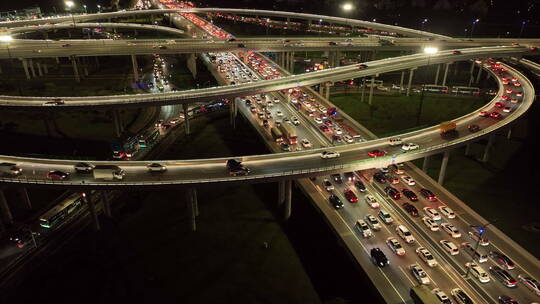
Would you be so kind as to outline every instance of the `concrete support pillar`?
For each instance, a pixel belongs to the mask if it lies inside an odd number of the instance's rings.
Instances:
[[[188,55],[187,62],[187,66],[190,71],[191,72],[194,79],[196,79],[197,75],[197,62],[196,64],[197,59],[196,54],[192,53]]]
[[[371,83],[369,95],[368,99],[368,103],[371,107],[372,103],[374,88],[375,80],[375,76],[372,76],[371,79]]]
[[[469,144],[466,144],[465,150],[465,154],[464,152],[465,156],[471,155],[470,154],[472,145],[471,143],[467,143]]]
[[[439,64],[437,64],[437,68],[435,77],[434,82],[435,86],[436,84],[437,86],[439,77],[440,69],[441,65]]]
[[[99,59],[97,56],[93,58],[95,58],[95,61],[97,69],[99,69],[100,68]]]
[[[443,157],[439,174],[438,181],[439,184],[442,185],[444,181],[446,170],[449,158],[450,151],[448,150],[443,153]]]
[[[21,59],[20,59],[22,63],[27,79],[30,80],[32,78],[29,72],[28,65],[28,60],[23,58]]]
[[[72,64],[76,81],[79,82],[81,81],[80,74],[79,76],[79,71],[77,65],[76,58],[73,56],[72,55],[71,60]]]
[[[189,215],[191,220],[191,227],[192,231],[196,231],[196,211],[194,206],[194,202],[193,198],[194,198],[193,194],[194,188],[190,187],[186,189],[186,194],[185,192],[186,197],[186,201],[188,208]]]
[[[18,190],[19,196],[24,205],[25,208],[29,210],[33,209],[32,208],[32,205],[29,197],[27,189],[24,187],[20,187],[16,190]]]
[[[188,135],[190,134],[190,125],[188,113],[189,104],[185,103],[181,105],[183,106],[184,120],[185,134]]]
[[[290,60],[290,72],[293,73],[294,73],[295,60],[294,62],[294,60],[295,52],[290,52],[291,55]]]
[[[38,62],[37,61],[36,66],[37,64],[38,74],[40,77],[44,75],[43,74],[42,67],[40,62]]]
[[[510,125],[507,132],[507,140],[511,140],[512,132],[512,128]]]
[[[112,218],[112,211],[109,200],[107,200],[106,193],[106,191],[100,191],[101,193],[101,197],[103,206],[103,210],[106,217]]]
[[[366,77],[362,78],[362,86],[361,97],[361,101],[363,104],[365,97],[366,81]]]
[[[59,57],[55,57],[56,64],[60,64],[60,62]]]
[[[32,59],[28,59],[28,61],[31,73],[33,78],[37,77],[36,76],[35,67],[34,69],[33,61]]]
[[[96,231],[99,231],[100,229],[100,225],[98,216],[94,201],[92,196],[91,192],[87,192],[86,194],[85,192],[85,198],[86,202],[88,205],[90,213],[91,213],[93,225],[93,229]]]
[[[319,84],[319,95],[323,96],[324,92],[324,84],[320,83],[322,84]]]
[[[475,62],[473,61],[471,61],[471,67],[469,72],[470,76],[469,82],[468,86],[471,86],[474,80],[474,72]]]
[[[442,84],[444,87],[446,84],[447,76],[449,68],[449,66],[452,64],[450,63],[446,63],[445,69],[443,77]]]
[[[482,68],[480,67],[477,75],[476,82],[477,83],[479,83],[482,71]]]
[[[410,96],[410,92],[412,84],[412,81],[414,73],[414,69],[410,69],[409,75],[409,79],[406,93],[406,96]]]
[[[328,83],[326,83],[325,86],[325,96],[326,100],[329,100],[330,98],[330,89],[331,85]]]
[[[113,110],[112,112],[113,118],[113,122],[116,135],[119,138],[121,136],[121,132],[120,121],[119,116],[117,110]]]
[[[43,63],[44,74],[48,74],[48,64],[47,63]]]
[[[197,190],[196,188],[192,188],[193,207],[195,214],[195,216],[199,216],[198,199]]]
[[[403,90],[404,80],[405,75],[405,71],[403,69],[401,73],[400,86],[400,95]]]
[[[277,206],[279,209],[285,200],[285,181],[279,181],[278,184],[278,195]]]
[[[13,224],[13,217],[10,209],[6,199],[5,196],[4,191],[5,190],[0,188],[0,210],[1,214],[0,215],[3,219],[3,222],[10,225]]]
[[[489,159],[489,154],[490,150],[494,143],[495,139],[495,135],[494,134],[490,134],[488,138],[488,142],[486,146],[485,145],[484,153],[482,158],[482,162],[487,162]]]
[[[138,70],[138,65],[136,55],[131,55],[132,65],[133,71],[133,75],[134,81],[137,81],[139,79]]]
[[[88,73],[88,68],[87,66],[85,57],[77,57],[79,65],[82,66],[83,70],[84,76],[88,76],[89,72]]]
[[[240,98],[236,97],[231,102],[229,107],[230,113],[230,122],[234,129],[236,126],[236,119],[238,112],[238,105],[240,102]]]
[[[284,212],[283,217],[284,215],[284,220],[288,220],[290,218],[291,214],[291,210],[292,190],[292,180],[287,180],[285,183],[285,195],[284,208]]]
[[[424,159],[422,169],[423,172],[427,172],[429,164],[429,160],[430,156],[428,156],[424,157]]]

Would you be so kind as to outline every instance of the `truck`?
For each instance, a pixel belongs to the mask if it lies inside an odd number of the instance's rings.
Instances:
[[[229,174],[229,175],[233,176],[242,175],[247,175],[250,173],[250,169],[242,165],[240,161],[236,161],[235,159],[229,159],[226,164],[227,170]]]
[[[12,176],[16,176],[22,173],[22,168],[21,168],[16,165],[17,164],[4,162],[5,163],[0,163],[0,174],[5,175]]]
[[[124,170],[119,167],[115,165],[96,165],[93,170],[93,175],[94,179],[115,180],[122,180],[125,174]]]
[[[273,138],[276,143],[280,143],[283,142],[283,135],[281,131],[276,127],[272,127],[271,130],[271,134]]]
[[[281,124],[279,127],[279,128],[281,132],[287,139],[290,145],[298,143],[297,142],[297,135],[295,127],[287,123],[281,123]]]
[[[458,136],[458,132],[456,129],[457,126],[455,122],[449,121],[445,121],[447,122],[443,122],[439,125],[439,129],[441,137],[445,139],[452,139]]]

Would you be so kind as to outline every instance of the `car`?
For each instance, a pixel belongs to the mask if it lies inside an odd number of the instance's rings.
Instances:
[[[78,162],[80,163],[76,163],[74,166],[75,171],[79,173],[86,173],[91,172],[94,168],[95,166],[91,164],[84,162]]]
[[[66,43],[68,44],[63,44],[62,47],[69,47],[72,45],[70,44]]]
[[[497,102],[493,105],[497,108],[503,108],[505,106],[504,103],[500,102]]]
[[[319,117],[315,117],[314,120],[317,124],[322,124],[323,122]]]
[[[364,217],[364,218],[366,222],[371,229],[375,231],[377,231],[381,230],[381,226],[379,222],[373,215],[369,214]]]
[[[497,119],[501,117],[501,114],[498,112],[491,112],[489,116],[492,118]]]
[[[51,101],[48,101],[42,104],[45,106],[54,106],[63,105],[66,103],[62,100],[55,100]]]
[[[296,126],[297,126],[301,123],[300,122],[297,117],[293,116],[294,117],[291,117],[292,124]]]
[[[147,168],[149,172],[164,172],[168,169],[167,168],[166,166],[159,163],[152,163],[147,165]]]
[[[278,117],[282,117],[283,115],[283,113],[282,112],[278,110],[276,113],[276,114]]]
[[[387,154],[386,153],[386,152],[382,150],[376,149],[368,152],[368,156],[369,156],[373,158],[377,157],[381,157]]]
[[[486,236],[482,235],[477,231],[479,230],[473,229],[475,230],[470,230],[468,233],[469,237],[471,237],[474,241],[479,242],[479,245],[482,246],[487,246],[490,244],[489,240]]]
[[[343,182],[341,175],[342,174],[337,173],[339,174],[332,174],[331,177],[335,183],[336,182],[338,184],[342,184]]]
[[[393,173],[400,175],[405,173],[405,170],[403,168],[403,164],[393,164],[388,167],[393,171]]]
[[[429,250],[424,247],[418,247],[415,251],[421,260],[425,262],[429,267],[435,267],[439,264],[438,263],[431,253],[430,254]]]
[[[480,129],[480,127],[479,126],[475,124],[470,124],[472,125],[468,125],[467,128],[471,133],[474,133],[479,131]]]
[[[366,188],[364,184],[359,180],[355,180],[354,183],[355,187],[361,192],[365,192],[366,190]]]
[[[384,253],[380,248],[376,247],[377,248],[372,248],[370,251],[371,258],[374,263],[375,264],[380,267],[383,267],[389,264],[389,261]]]
[[[484,254],[481,253],[474,248],[473,247],[469,242],[462,242],[461,245],[462,250],[469,254],[476,262],[480,263],[484,263],[488,261],[488,256]]]
[[[170,129],[172,125],[168,123],[165,123],[161,125],[161,128],[165,130],[169,129],[169,127]]]
[[[305,138],[301,140],[301,143],[302,147],[307,148],[305,149],[312,148],[312,146],[311,142],[307,139],[306,140]]]
[[[512,111],[512,108],[508,106],[503,108],[503,112],[508,113]]]
[[[437,199],[436,195],[431,191],[428,189],[422,188],[421,190],[420,188],[420,193],[426,200],[431,201],[436,201]]]
[[[453,242],[446,240],[441,240],[439,241],[440,243],[442,248],[451,255],[455,255],[459,254],[459,249]]]
[[[384,184],[382,183],[386,183],[386,179],[382,173],[378,172],[373,175],[373,179],[379,183]]]
[[[246,48],[245,44],[241,43],[240,42],[237,46],[239,47],[237,48]]]
[[[396,255],[401,256],[405,255],[405,250],[401,245],[398,240],[394,237],[391,237],[387,238],[386,242],[391,251],[395,253]]]
[[[523,284],[524,285],[538,296],[540,296],[540,283],[536,280],[535,279],[530,277],[523,274],[519,274],[518,277],[518,278]]]
[[[489,257],[498,264],[502,268],[507,270],[511,270],[515,268],[515,264],[509,257],[502,253],[497,251],[490,251],[489,253]]]
[[[383,167],[378,169],[381,173],[385,174],[389,172],[389,169],[387,167]]]
[[[458,238],[461,237],[461,234],[459,230],[453,225],[445,222],[446,223],[442,223],[441,226],[442,230],[449,234],[450,236],[454,238]]]
[[[52,170],[47,173],[47,177],[48,179],[57,180],[63,180],[68,179],[70,174],[69,173],[58,170]]]
[[[406,143],[402,145],[401,149],[405,151],[409,151],[418,149],[419,147],[420,146],[414,143]]]
[[[498,297],[498,302],[501,304],[518,304],[520,303],[516,300],[506,295],[502,295]]]
[[[451,300],[449,298],[441,289],[437,288],[436,288],[432,290],[432,292],[439,301],[440,303],[447,304],[452,304]]]
[[[419,284],[426,285],[430,284],[430,280],[427,274],[421,267],[418,263],[417,263],[410,265],[409,268],[413,277],[417,280]]]
[[[447,217],[449,219],[454,219],[456,216],[453,210],[449,207],[443,205],[438,207],[440,213]]]
[[[326,191],[330,192],[334,190],[334,186],[333,185],[329,180],[325,178],[323,181],[323,187],[324,187]]]
[[[453,50],[452,53],[453,54],[455,55],[462,54],[462,52],[458,50]]]
[[[434,220],[429,217],[426,216],[422,218],[422,220],[427,227],[432,231],[437,231],[439,230],[439,226]]]
[[[335,46],[338,45],[336,42],[330,41],[328,44],[331,46]]]
[[[493,266],[489,268],[489,271],[492,277],[494,277],[498,280],[505,286],[511,288],[516,287],[517,285],[517,281],[505,270],[498,266]]]
[[[266,128],[270,127],[269,126],[269,121],[266,119],[264,119],[262,123],[262,125]]]
[[[396,234],[406,241],[405,242],[410,244],[415,242],[415,239],[410,231],[403,225],[398,225],[396,228]]]
[[[335,209],[340,209],[344,207],[344,206],[341,200],[336,195],[332,194],[329,196],[329,200],[331,204],[332,204]]]
[[[386,224],[391,224],[393,223],[393,219],[390,214],[386,211],[381,209],[378,213],[378,216],[381,220],[383,222]]]
[[[344,141],[348,143],[352,143],[354,142],[354,138],[349,135],[344,135],[343,138]]]
[[[324,125],[320,125],[319,128],[320,130],[321,128],[321,131],[325,132],[329,132],[329,130],[330,130],[328,126]]]
[[[365,201],[370,207],[376,209],[374,208],[379,208],[380,206],[378,202],[374,196],[370,194],[369,194],[365,196]]]
[[[412,191],[406,188],[405,188],[403,189],[402,190],[402,194],[406,197],[411,201],[414,202],[418,201],[418,198],[416,194]]]
[[[424,207],[423,209],[425,214],[429,217],[435,221],[441,220],[441,217],[439,213],[435,208],[429,207]]]
[[[490,282],[490,278],[487,272],[484,271],[480,266],[475,263],[471,262],[469,262],[465,264],[466,267],[470,269],[470,273],[475,277],[482,283],[486,283]]]
[[[369,67],[365,64],[359,64],[358,67],[358,69],[365,69]]]
[[[352,172],[345,172],[344,175],[346,181],[349,182],[354,182],[356,179],[356,177],[354,173]]]
[[[385,174],[384,175],[385,179],[389,182],[393,184],[398,184],[399,182],[399,178],[396,176],[392,174],[388,173],[387,173]]]
[[[355,227],[361,234],[364,238],[368,238],[372,236],[372,234],[371,230],[364,220],[360,219],[358,220],[357,221]]]
[[[474,303],[470,297],[462,290],[459,288],[455,288],[451,290],[451,294],[457,303],[462,304],[474,304]]]
[[[329,159],[336,158],[340,157],[340,153],[335,151],[324,151],[320,153],[320,157],[323,159]]]
[[[400,138],[391,138],[389,139],[388,140],[388,144],[391,146],[395,146],[402,145],[403,143],[402,139]]]
[[[414,179],[411,177],[407,175],[402,175],[401,178],[406,184],[410,186],[414,186],[416,184]]]
[[[330,120],[325,120],[324,123],[326,126],[330,127],[334,125],[334,123]],[[320,116],[324,119],[327,119],[327,117],[324,117]]]
[[[512,88],[508,88],[504,91],[508,94],[510,94],[514,91],[513,90]]]
[[[480,113],[479,111],[479,116],[482,117],[489,117],[490,113],[487,111],[481,111]]]
[[[354,192],[352,190],[348,189],[349,190],[345,190],[344,193],[345,198],[351,203],[357,203],[358,201],[358,199]]]
[[[392,187],[388,186],[384,188],[384,190],[387,195],[391,197],[395,200],[397,200],[401,198],[401,193],[396,189]]]
[[[175,125],[180,122],[180,118],[175,118],[170,120],[169,119],[169,123],[173,125]]]
[[[403,203],[402,206],[405,210],[406,211],[412,216],[417,217],[419,215],[416,207],[408,203]]]

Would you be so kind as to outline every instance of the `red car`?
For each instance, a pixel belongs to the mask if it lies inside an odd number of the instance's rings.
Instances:
[[[357,197],[352,190],[349,189],[344,192],[344,195],[349,202],[352,203],[356,203],[358,202],[358,198]]]
[[[328,132],[329,131],[329,127],[325,125],[322,125],[318,127],[324,132]]]
[[[517,96],[519,97],[523,96],[523,92],[517,92],[516,95]]]
[[[521,85],[521,83],[519,82],[515,82],[514,85],[516,87],[520,87]]]
[[[462,52],[458,50],[454,50],[453,52],[452,50],[452,54],[458,55],[456,54],[462,54]]]
[[[497,119],[501,117],[501,114],[498,112],[492,112],[491,114],[490,112],[490,117],[493,118]]]
[[[164,124],[162,124],[161,127],[162,129],[166,129],[165,130],[170,128],[172,126],[170,124],[166,123]]]
[[[431,191],[427,189],[423,188],[420,191],[421,194],[429,201],[436,201],[437,199],[436,195]]]
[[[333,126],[334,125],[332,121],[330,120],[326,120],[325,119],[324,124],[328,126]]]
[[[536,47],[529,47],[529,50],[532,51],[536,51],[539,49]]]
[[[52,170],[54,171],[50,171],[47,175],[47,178],[51,179],[60,180],[68,179],[69,177],[69,173],[64,172],[57,170]]]
[[[480,113],[479,111],[479,116],[483,117],[487,117],[489,116],[489,112],[485,111],[481,111]]]
[[[497,108],[504,108],[505,105],[501,102],[497,102],[493,105]]]
[[[503,101],[504,99],[505,101],[509,99],[510,97],[508,95],[504,95],[501,97]]]
[[[508,88],[504,91],[509,94],[512,93],[513,89],[512,88]]]
[[[357,67],[360,69],[364,69],[368,67],[366,64],[361,64]]]
[[[368,152],[368,156],[372,157],[372,158],[384,156],[386,153],[385,151],[376,149]]]

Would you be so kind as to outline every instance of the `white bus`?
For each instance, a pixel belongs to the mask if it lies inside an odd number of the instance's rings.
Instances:
[[[39,222],[40,226],[46,228],[53,229],[57,226],[64,222],[66,218],[73,214],[76,210],[80,209],[83,203],[83,199],[81,193],[74,193],[55,206],[40,217]]]
[[[460,94],[469,95],[479,95],[480,93],[480,89],[476,87],[454,86],[456,87],[453,87],[451,92],[456,95]]]
[[[383,80],[378,80],[376,79],[373,84],[374,89],[375,88],[384,86],[383,85]],[[368,78],[366,78],[365,81],[365,87],[367,88],[371,88],[372,84],[372,80]]]
[[[437,85],[433,84],[429,84],[427,85],[422,85],[422,90],[427,92],[440,93],[448,93],[448,86]]]

